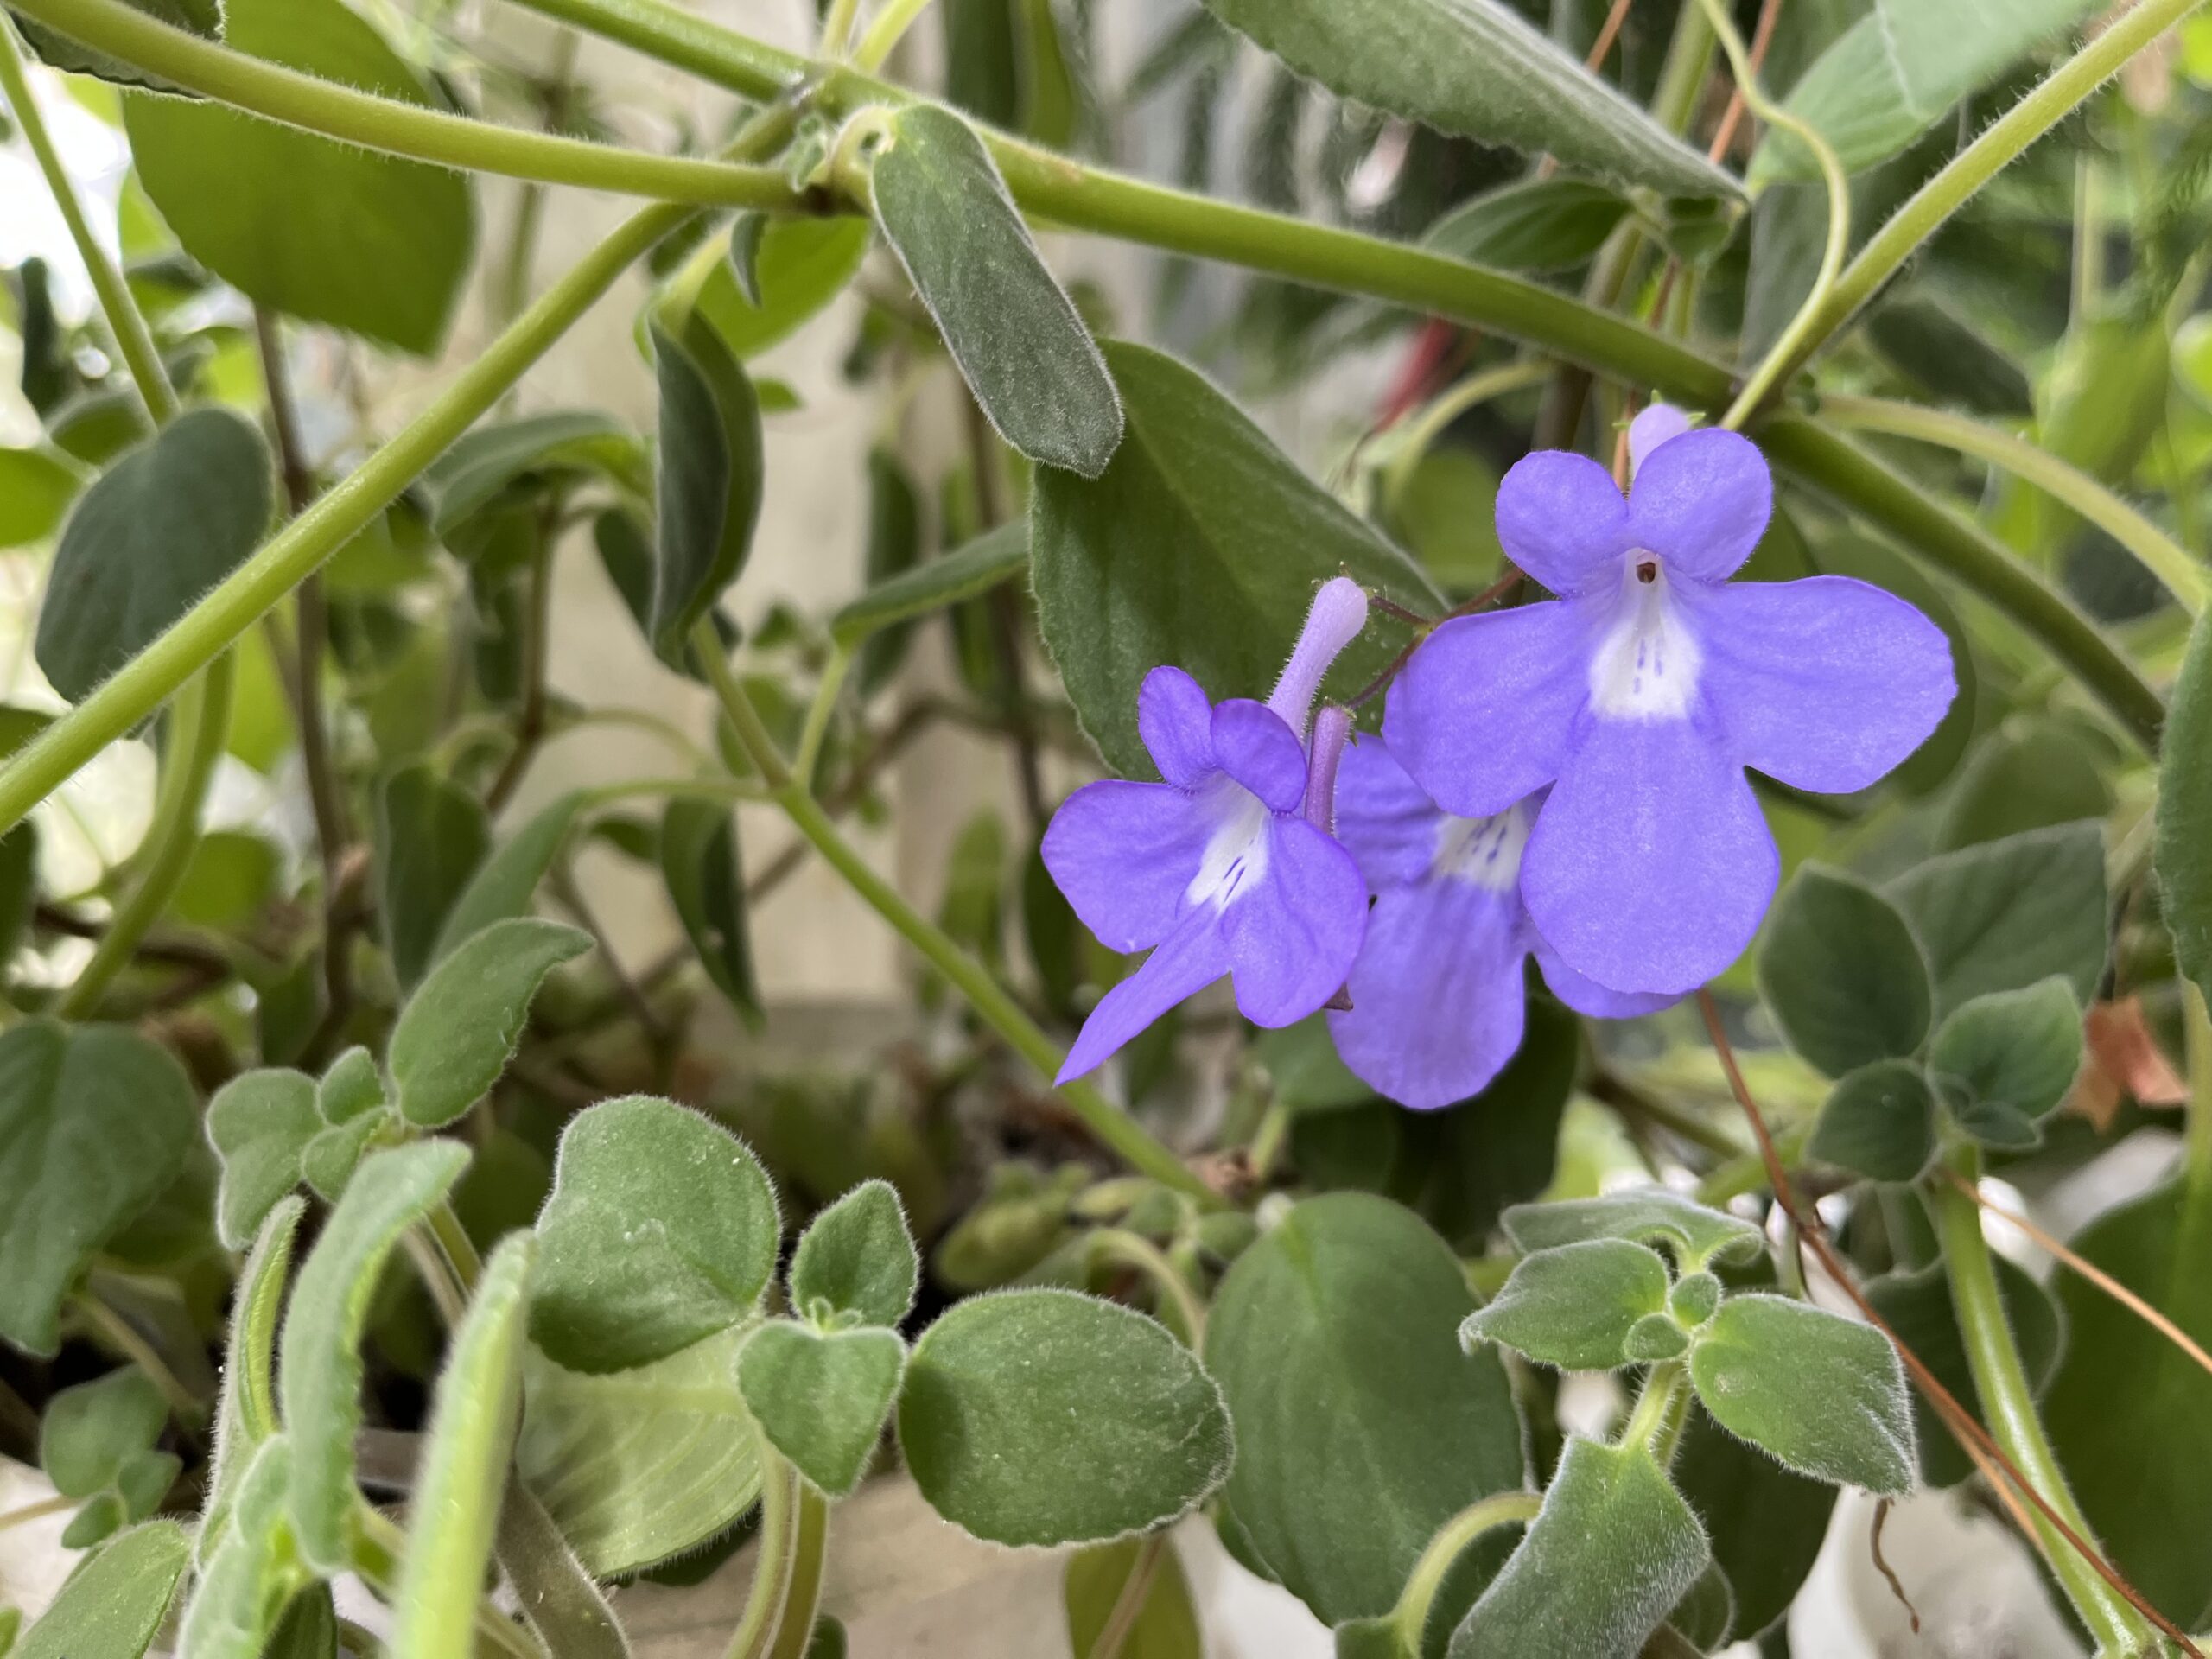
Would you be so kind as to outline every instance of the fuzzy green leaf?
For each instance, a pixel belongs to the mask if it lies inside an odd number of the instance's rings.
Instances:
[[[386,1104],[383,1079],[372,1055],[364,1047],[357,1046],[342,1052],[327,1067],[316,1087],[316,1109],[325,1122],[334,1126],[348,1123]]]
[[[510,1481],[500,1512],[496,1548],[499,1565],[514,1588],[520,1610],[549,1652],[566,1659],[631,1659],[630,1646],[603,1592],[586,1570],[537,1497],[518,1479]]]
[[[659,846],[661,872],[680,924],[709,981],[749,1025],[757,1025],[764,1013],[754,969],[748,907],[734,814],[728,804],[681,798],[669,800],[663,817]]]
[[[280,1381],[283,1419],[292,1444],[291,1510],[302,1556],[320,1572],[335,1572],[347,1565],[354,1484],[353,1440],[361,1421],[362,1363],[359,1349],[382,1268],[402,1235],[445,1198],[469,1160],[466,1147],[449,1141],[432,1141],[378,1153],[357,1170],[301,1269],[283,1332]]]
[[[765,474],[759,399],[740,361],[715,332],[695,315],[676,334],[655,327],[652,335],[659,391],[659,512],[650,632],[654,647],[664,662],[679,664],[688,659],[690,635],[738,575],[750,551],[764,491]]]
[[[897,1326],[912,1307],[918,1281],[919,1260],[895,1188],[878,1179],[858,1185],[815,1217],[795,1249],[788,1274],[792,1308],[804,1314],[817,1300],[872,1325]]]
[[[116,1538],[71,1576],[46,1612],[26,1631],[10,1659],[141,1659],[160,1632],[190,1559],[190,1541],[184,1529],[172,1521],[148,1521]]]
[[[2177,966],[2207,997],[2212,997],[2212,623],[2195,626],[2172,696],[2162,745],[2156,823],[2155,863],[2164,918],[2172,936]]]
[[[279,1430],[275,1379],[275,1355],[293,1248],[306,1201],[293,1195],[279,1200],[269,1214],[238,1277],[217,1403],[215,1442],[196,1554],[203,1567],[220,1537],[240,1479],[254,1452]]]
[[[940,1516],[989,1542],[1048,1546],[1106,1540],[1164,1523],[1187,1513],[1228,1476],[1234,1450],[1220,1391],[1195,1358],[1158,1323],[1124,1307],[1069,1292],[1038,1289],[983,1295],[959,1303],[927,1330],[913,1351],[899,1406],[899,1433],[908,1465],[925,1497]]]
[[[219,1235],[226,1249],[243,1249],[258,1231],[266,1215],[301,1179],[301,1159],[308,1143],[327,1127],[318,1109],[316,1082],[303,1073],[283,1067],[246,1071],[224,1085],[210,1100],[206,1115],[207,1134],[222,1165],[217,1214]]]
[[[1704,1523],[1718,1568],[1725,1574],[1736,1599],[1735,1633],[1743,1637],[1753,1637],[1781,1619],[1808,1575],[1826,1535],[1837,1488],[1793,1472],[1717,1427],[1693,1404],[1671,1472],[1679,1489]]]
[[[1870,1326],[1783,1297],[1755,1293],[1728,1299],[1696,1339],[1688,1363],[1700,1398],[1716,1422],[1801,1473],[1839,1484],[1856,1484],[1882,1496],[1910,1491],[1916,1477],[1916,1438],[1902,1366],[1887,1339]]]
[[[1824,1104],[1807,1149],[1810,1157],[1884,1182],[1904,1182],[1915,1179],[1927,1168],[1936,1147],[1936,1101],[1924,1071],[1916,1061],[1882,1059],[1849,1072],[1837,1082]]]
[[[513,1056],[528,1019],[530,1004],[550,969],[590,949],[590,937],[573,926],[518,917],[494,923],[467,938],[433,969],[402,1009],[392,1033],[388,1059],[402,1116],[418,1128],[436,1128],[451,1122],[490,1090]]]
[[[1815,1066],[1833,1077],[1882,1059],[1910,1056],[1916,1051],[1930,1027],[1931,993],[1926,964],[1903,915],[1876,891],[1845,872],[1811,863],[1800,870],[1768,918],[1758,957],[1761,991],[1792,1046]]]
[[[562,1136],[554,1189],[536,1228],[543,1247],[534,1291],[531,1327],[533,1340],[560,1365],[589,1373],[615,1371],[657,1361],[753,1316],[776,1262],[781,1226],[775,1196],[766,1175],[745,1145],[707,1117],[668,1101],[637,1095],[600,1103],[574,1118]]]
[[[40,609],[35,639],[36,661],[56,690],[74,703],[143,650],[250,555],[270,525],[272,471],[266,447],[255,427],[226,409],[188,410],[150,442],[118,461],[85,493],[62,530]]]
[[[1642,1244],[1615,1238],[1595,1238],[1537,1251],[1519,1262],[1495,1299],[1462,1322],[1459,1339],[1470,1351],[1484,1341],[1497,1342],[1541,1363],[1568,1370],[1611,1370],[1630,1362],[1624,1348],[1630,1332],[1646,1316],[1657,1315],[1664,1324],[1669,1282],[1666,1264],[1656,1252]]]
[[[2063,1102],[2080,1067],[2083,1044],[2082,1013],[2067,979],[2055,976],[2018,990],[1988,993],[1960,1006],[1945,1019],[1930,1046],[1929,1066],[1953,1114],[1967,1134],[1999,1145],[2031,1144],[2038,1136],[2037,1124]]]
[[[1123,437],[1123,413],[1109,367],[1074,305],[1047,269],[988,150],[963,118],[940,106],[917,104],[894,114],[870,172],[875,215],[982,410],[1010,446],[1036,462],[1095,479],[1103,471]]]
[[[1763,1244],[1758,1228],[1738,1217],[1697,1204],[1663,1188],[1654,1186],[1617,1192],[1599,1198],[1510,1206],[1501,1218],[1507,1234],[1523,1252],[1541,1251],[1583,1239],[1612,1238],[1668,1243],[1680,1262],[1694,1270],[1710,1259],[1741,1263],[1756,1258]]]
[[[48,1402],[41,1422],[38,1462],[57,1491],[65,1497],[82,1500],[118,1485],[126,1462],[152,1448],[168,1423],[168,1408],[158,1387],[135,1364],[112,1371],[95,1380],[61,1390]]]
[[[602,477],[641,497],[650,490],[650,470],[640,439],[613,416],[596,410],[563,410],[481,424],[463,436],[425,474],[423,483],[435,503],[431,528],[440,537],[517,486]]]
[[[751,260],[753,279],[759,290],[757,303],[747,297],[727,262],[720,262],[696,297],[696,313],[706,318],[735,356],[748,359],[790,334],[836,297],[857,271],[871,242],[871,228],[866,220],[850,217],[776,217],[766,222]]]
[[[280,1434],[263,1443],[254,1452],[235,1489],[235,1500],[211,1547],[203,1541],[200,1573],[184,1613],[179,1647],[180,1659],[263,1659],[288,1599],[309,1577],[298,1558],[295,1532],[286,1509],[293,1470],[289,1440]]]
[[[486,856],[491,836],[485,810],[474,795],[431,772],[428,766],[416,763],[391,774],[377,791],[375,841],[379,922],[395,974],[403,988],[413,988],[433,962],[446,921]]]
[[[809,1481],[832,1497],[849,1496],[863,1475],[896,1398],[906,1362],[906,1346],[894,1332],[875,1328],[820,1332],[810,1326],[779,1319],[756,1329],[740,1356],[737,1375],[741,1390],[764,1438]]]
[[[66,1027],[48,1020],[29,1020],[0,1034],[0,1338],[41,1355],[57,1351],[60,1306],[93,1254],[151,1204],[175,1179],[197,1128],[190,1080],[168,1051],[125,1027],[98,1025]]]
[[[430,957],[432,965],[493,923],[528,915],[533,897],[566,842],[583,803],[581,794],[570,793],[560,797],[534,815],[479,866],[447,913]]]
[[[876,584],[841,609],[831,621],[832,632],[838,643],[851,650],[875,632],[984,594],[1020,575],[1028,563],[1028,526],[1016,522],[1000,526],[953,550]]]
[[[1486,1659],[1494,1655],[1574,1655],[1579,1659],[1630,1659],[1698,1580],[1711,1559],[1707,1542],[1694,1515],[1648,1450],[1642,1446],[1617,1447],[1571,1437],[1538,1515],[1498,1575],[1452,1634],[1451,1659]]]

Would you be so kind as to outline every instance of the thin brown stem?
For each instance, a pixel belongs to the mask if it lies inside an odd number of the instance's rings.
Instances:
[[[2063,1518],[1977,1421],[1895,1332],[1859,1287],[1850,1268],[1831,1244],[1817,1211],[1802,1204],[1787,1174],[1763,1115],[1748,1089],[1710,992],[1700,988],[1697,997],[1707,1030],[1733,1094],[1752,1130],[1774,1195],[1840,1290],[1854,1304],[1863,1318],[1890,1341],[1911,1379],[1988,1479],[1995,1471],[2004,1478],[1990,1483],[2001,1495],[2009,1484],[2113,1590],[2193,1659],[2206,1659],[2201,1648],[2145,1599],[2111,1563]]]
[[[1349,700],[1346,707],[1357,710],[1389,685],[1434,627],[1446,621],[1475,613],[1507,594],[1523,579],[1520,570],[1510,568],[1497,581],[1449,611],[1433,623],[1423,622],[1423,632],[1404,647],[1368,684]]]
[[[1746,111],[1746,101],[1741,86],[1732,88],[1731,97],[1707,152],[1708,159],[1717,164],[1726,156]],[[1782,0],[1764,0],[1749,53],[1750,66],[1755,73],[1761,67],[1774,34]]]

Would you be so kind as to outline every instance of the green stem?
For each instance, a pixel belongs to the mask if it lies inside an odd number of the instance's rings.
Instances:
[[[406,1547],[405,1535],[387,1516],[364,1502],[356,1506],[351,1564],[354,1573],[389,1606],[397,1593],[400,1567]],[[486,1598],[479,1598],[474,1623],[480,1653],[487,1645],[517,1659],[548,1659],[545,1651],[530,1632],[495,1608]]]
[[[484,413],[633,263],[690,216],[683,206],[658,205],[636,213],[551,288],[453,380],[433,403],[348,477],[320,498],[123,668],[0,768],[0,830],[10,827],[99,752],[137,725],[375,518]]]
[[[1828,208],[1827,236],[1814,283],[1796,315],[1744,386],[1719,424],[1737,429],[1753,414],[1791,368],[1802,343],[1810,337],[1825,297],[1833,289],[1848,250],[1850,228],[1849,183],[1835,151],[1814,125],[1771,100],[1763,92],[1747,49],[1719,0],[1700,0],[1703,9],[1726,54],[1745,106],[1758,118],[1795,137],[1815,156],[1826,186]]]
[[[1643,1446],[1663,1457],[1662,1441],[1674,1418],[1676,1395],[1681,1392],[1685,1375],[1683,1363],[1677,1358],[1653,1365],[1649,1372],[1633,1412],[1621,1435],[1620,1445]]]
[[[1551,371],[1545,362],[1535,360],[1507,364],[1471,373],[1442,392],[1389,435],[1389,459],[1382,470],[1382,492],[1383,502],[1395,507],[1426,453],[1452,423],[1471,409],[1499,396],[1543,383]]]
[[[727,1659],[771,1659],[796,1566],[801,1482],[793,1469],[764,1443],[760,1446],[762,1516],[757,1541],[753,1577],[740,1620],[727,1649]]]
[[[863,73],[873,73],[880,68],[903,37],[930,6],[932,0],[891,0],[871,24],[854,55],[855,66]]]
[[[1065,1057],[990,973],[878,874],[838,831],[831,817],[792,775],[733,670],[711,626],[703,621],[692,635],[692,646],[747,755],[792,824],[832,868],[965,997],[976,1012],[1033,1066],[1049,1078],[1056,1076]],[[1086,1082],[1058,1084],[1058,1093],[1094,1135],[1135,1168],[1210,1208],[1224,1202],[1167,1147]]]
[[[855,24],[859,7],[859,0],[830,0],[820,32],[817,54],[826,60],[835,60],[844,56]]]
[[[2034,1397],[2006,1318],[1978,1207],[1970,1196],[1948,1182],[1931,1181],[1925,1191],[1936,1217],[1955,1312],[1965,1342],[1970,1370],[1993,1436],[2006,1455],[2067,1526],[2094,1548],[2094,1535],[2076,1503],[2037,1414]],[[2030,1516],[2044,1556],[2102,1652],[2132,1654],[2158,1651],[2157,1633],[2037,1510]],[[1948,1166],[1970,1185],[1979,1175],[1979,1155],[1970,1146],[1950,1155]]]
[[[1791,416],[1770,419],[1759,431],[1770,458],[1916,550],[1923,560],[1979,594],[2037,640],[2111,711],[2126,734],[2147,753],[2156,754],[2165,709],[2156,691],[2080,610],[1986,531],[1930,497],[1850,441],[1808,420]]]
[[[1462,1510],[1435,1534],[1417,1560],[1389,1618],[1402,1653],[1414,1659],[1424,1651],[1424,1636],[1433,1601],[1449,1572],[1469,1546],[1486,1533],[1503,1525],[1524,1524],[1534,1519],[1542,1506],[1540,1495],[1518,1491],[1492,1494]]]
[[[73,1302],[76,1310],[119,1354],[141,1369],[156,1385],[175,1417],[188,1427],[206,1422],[207,1404],[188,1389],[164,1359],[124,1317],[90,1288],[79,1292]]]
[[[798,1502],[791,1565],[782,1613],[770,1659],[804,1659],[810,1648],[820,1603],[825,1570],[830,1515],[829,1502],[820,1491],[802,1480],[798,1482]]]
[[[449,1201],[442,1201],[431,1209],[427,1217],[428,1226],[454,1274],[465,1298],[473,1295],[482,1275],[481,1258]]]
[[[2183,981],[2184,1046],[2189,1097],[2186,1112],[2183,1173],[2187,1191],[2200,1194],[2212,1189],[2212,1014],[2209,1014],[2205,995],[2194,984]]]
[[[798,784],[811,791],[819,759],[840,691],[854,663],[851,652],[842,645],[835,645],[824,667],[815,696],[808,709],[792,766]]]
[[[2142,0],[2045,78],[1923,186],[1872,236],[1847,265],[1777,377],[1786,380],[1839,331],[1945,220],[2001,170],[2073,111],[2133,56],[2200,3],[2202,0]]]
[[[118,0],[23,0],[17,10],[83,43],[183,87],[274,121],[378,151],[463,169],[703,206],[804,211],[810,204],[779,169],[637,151],[552,134],[512,129],[365,92],[247,54],[164,23]]]
[[[1121,1228],[1104,1228],[1092,1233],[1089,1245],[1095,1255],[1118,1263],[1143,1275],[1154,1287],[1162,1303],[1172,1309],[1185,1345],[1194,1350],[1202,1346],[1205,1326],[1205,1309],[1188,1282],[1156,1246],[1138,1234]]]
[[[0,1515],[0,1533],[73,1509],[79,1500],[65,1495],[59,1495],[32,1503]]]
[[[54,1013],[67,1021],[89,1018],[115,976],[129,963],[148,930],[167,908],[188,867],[200,837],[200,816],[208,785],[226,745],[234,680],[233,658],[220,656],[176,698],[171,709],[152,817],[136,867],[134,885],[116,912],[83,970],[55,1005]]]
[[[81,204],[46,125],[26,75],[23,59],[12,23],[0,19],[0,86],[29,144],[86,270],[124,362],[153,423],[158,427],[175,416],[180,405],[149,329],[123,275],[92,234]]]
[[[2090,476],[2017,435],[1955,413],[1888,399],[1830,394],[1821,399],[1820,412],[1846,428],[1882,433],[1944,447],[1991,463],[2047,493],[2109,534],[2142,563],[2192,617],[2202,613],[2209,584],[2205,570],[2189,552],[2136,510]]]

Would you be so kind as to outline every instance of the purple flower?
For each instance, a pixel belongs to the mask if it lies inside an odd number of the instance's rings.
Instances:
[[[1109,991],[1089,1016],[1058,1077],[1062,1083],[1093,1070],[1172,1007],[1228,974],[1241,1012],[1260,1027],[1285,1027],[1314,1012],[1342,988],[1360,947],[1368,892],[1352,857],[1328,832],[1329,805],[1348,723],[1341,710],[1327,709],[1315,724],[1311,766],[1306,741],[1308,712],[1326,667],[1365,624],[1366,597],[1356,582],[1339,577],[1323,585],[1283,677],[1267,702],[1233,698],[1214,705],[1191,676],[1170,665],[1152,669],[1139,692],[1139,730],[1164,782],[1101,781],[1077,790],[1058,810],[1042,841],[1043,861],[1080,918],[1110,950],[1153,952],[1137,971]]]
[[[1808,791],[1846,792],[1870,785],[1909,756],[1936,728],[1956,691],[1946,638],[1907,602],[1865,582],[1830,575],[1780,583],[1726,584],[1759,540],[1771,511],[1771,480],[1758,449],[1731,430],[1682,431],[1680,412],[1653,408],[1630,430],[1637,472],[1628,499],[1593,461],[1562,451],[1532,454],[1512,467],[1497,493],[1497,531],[1508,556],[1559,599],[1446,622],[1415,654],[1391,692],[1383,729],[1392,752],[1437,804],[1462,817],[1489,817],[1552,785],[1524,852],[1521,893],[1537,930],[1568,966],[1623,992],[1684,993],[1725,970],[1752,938],[1777,880],[1777,853],[1744,773],[1746,767]]]
[[[1427,1110],[1464,1101],[1484,1087],[1519,1048],[1524,1028],[1524,959],[1534,953],[1554,994],[1586,1014],[1622,1019],[1657,1010],[1674,998],[1608,991],[1565,964],[1532,926],[1518,892],[1523,854],[1541,804],[1533,796],[1487,817],[1462,817],[1440,810],[1406,773],[1382,741],[1357,741],[1344,758],[1339,780],[1337,829],[1376,896],[1349,984],[1352,1008],[1327,1016],[1338,1052],[1351,1071],[1379,1092],[1408,1107]]]

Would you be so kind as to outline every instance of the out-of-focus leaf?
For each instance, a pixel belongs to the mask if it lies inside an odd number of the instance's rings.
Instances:
[[[1512,182],[1473,198],[1455,208],[1423,234],[1422,244],[1433,251],[1495,269],[1548,270],[1573,267],[1589,260],[1632,209],[1621,195],[1602,185],[1582,180],[1558,177]]]
[[[396,976],[403,988],[412,987],[433,963],[446,919],[485,857],[491,836],[484,809],[474,796],[418,763],[404,767],[385,779],[377,794],[375,834],[379,918]]]

